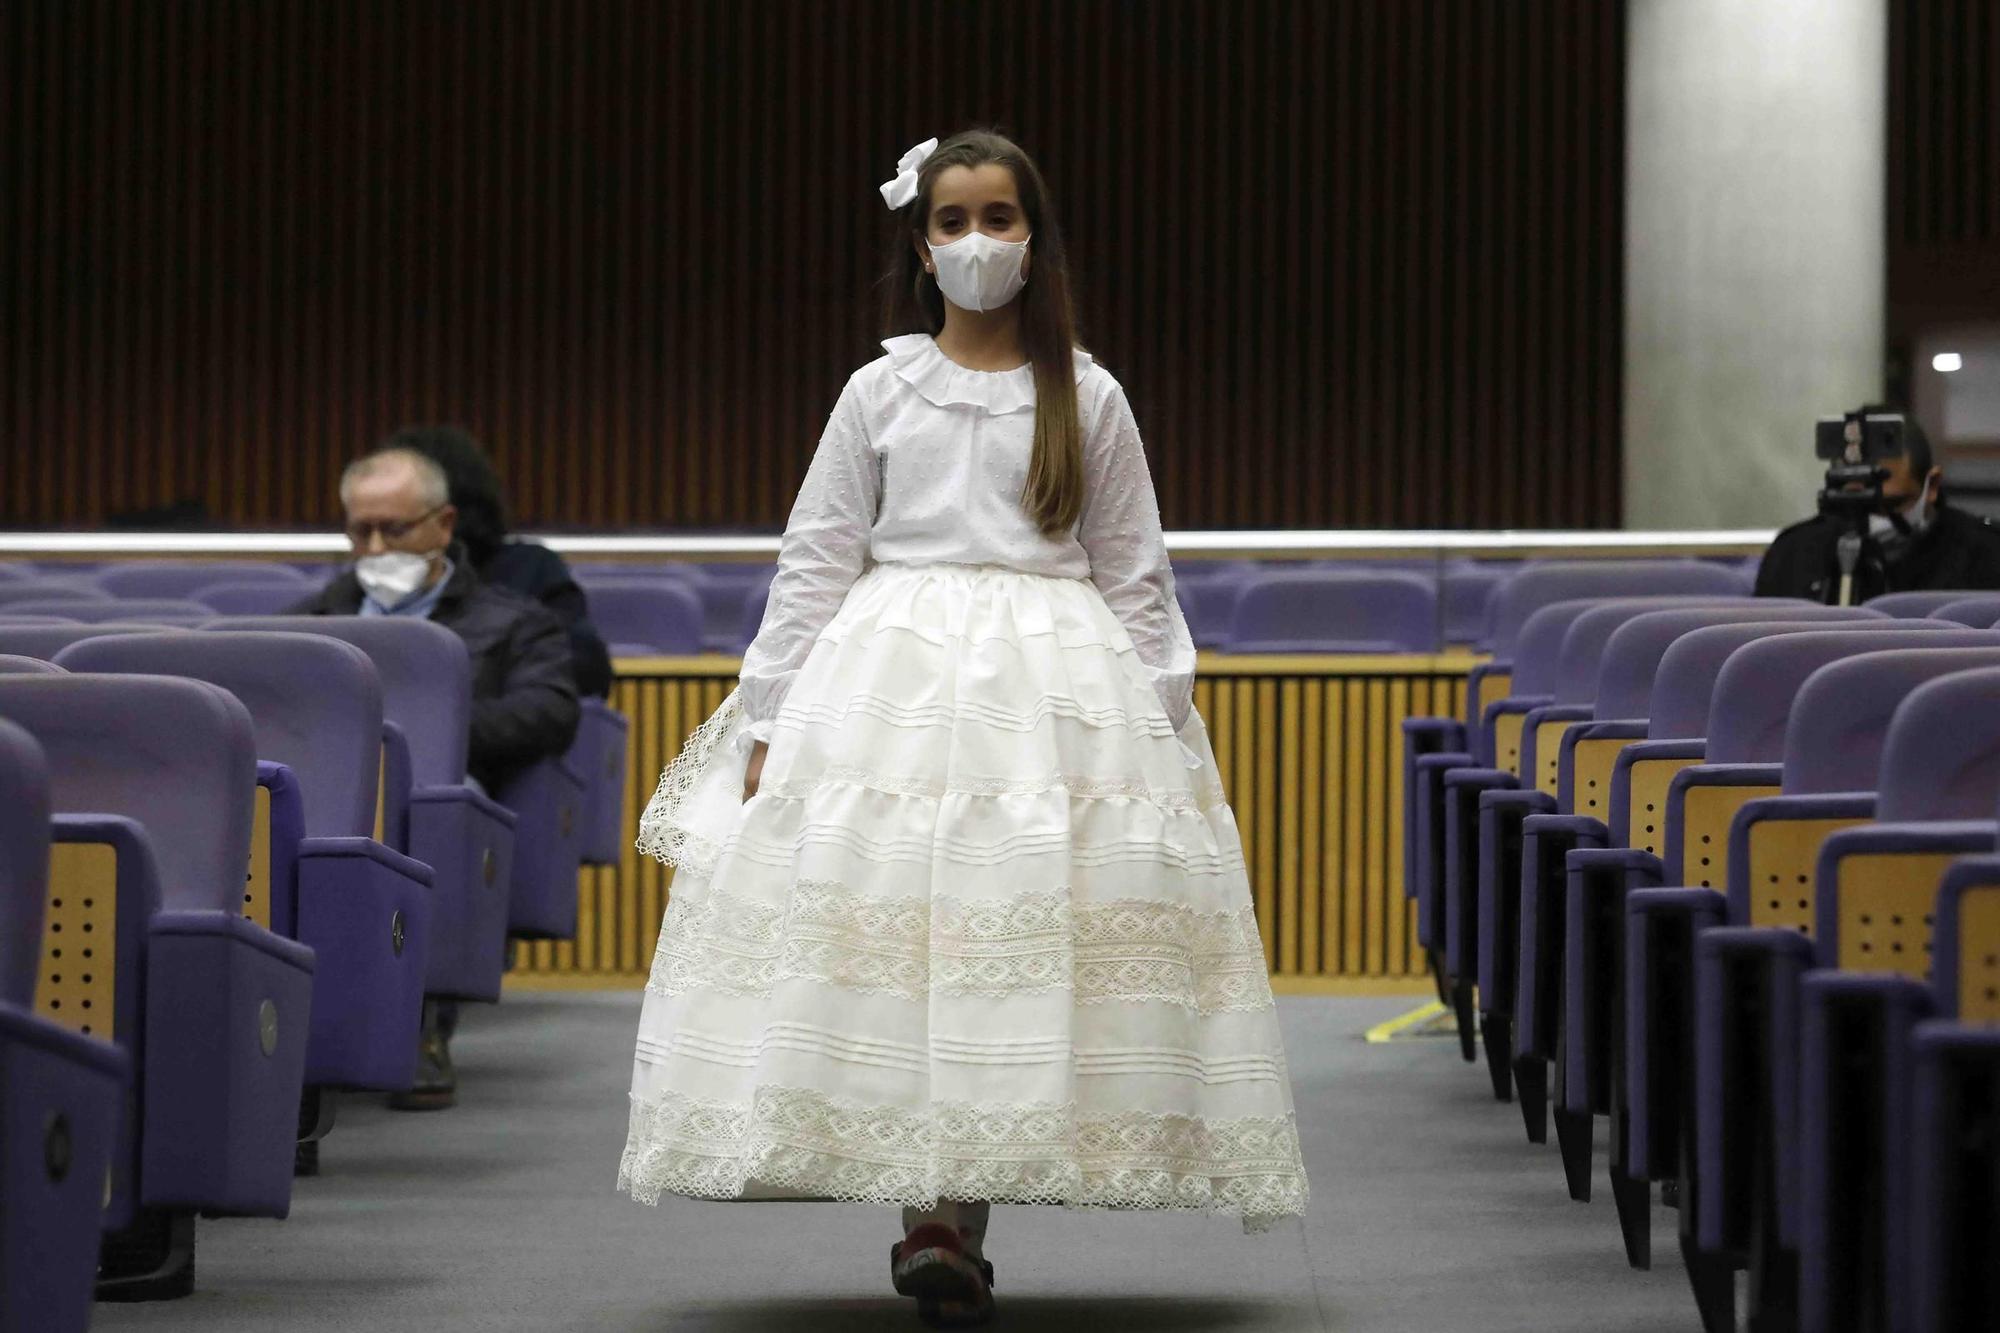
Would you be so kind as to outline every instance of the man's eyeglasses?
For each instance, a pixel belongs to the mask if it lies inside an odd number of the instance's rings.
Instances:
[[[412,519],[351,523],[345,529],[345,535],[355,547],[366,546],[372,536],[379,534],[385,544],[394,544],[406,538],[420,526],[448,506],[439,505]]]

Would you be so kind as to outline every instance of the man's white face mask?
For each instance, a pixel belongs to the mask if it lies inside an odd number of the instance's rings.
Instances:
[[[1876,513],[1869,516],[1869,535],[1889,553],[1893,554],[1928,527],[1934,516],[1934,507],[1930,498],[1930,486],[1928,480],[1908,510],[1895,514]]]
[[[399,551],[388,551],[358,558],[354,566],[356,577],[367,594],[381,606],[393,608],[423,588],[429,577],[435,553],[428,554]]]

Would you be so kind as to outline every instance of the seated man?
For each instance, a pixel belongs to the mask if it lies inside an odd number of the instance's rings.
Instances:
[[[568,637],[559,620],[532,600],[481,581],[453,536],[456,516],[442,469],[413,450],[386,447],[351,464],[342,478],[341,496],[356,562],[298,611],[308,614],[422,616],[452,630],[465,640],[472,657],[473,691],[468,770],[490,794],[539,759],[564,753],[574,739],[579,713]]]
[[[1868,516],[1869,530],[1855,571],[1853,600],[1858,603],[1883,593],[1909,590],[2000,589],[2000,531],[1991,522],[1949,506],[1943,493],[1943,471],[1935,462],[1929,440],[1914,416],[1905,418],[1902,429],[1903,452],[1882,459],[1881,511]],[[1840,575],[1836,545],[1849,528],[1847,519],[1824,512],[1780,531],[1761,563],[1755,589],[1758,596],[1798,597],[1823,602],[1837,601]],[[1870,415],[1895,411],[1872,404],[1861,410]]]
[[[545,546],[511,536],[500,480],[480,444],[466,431],[452,426],[416,426],[400,429],[382,447],[406,448],[430,458],[445,472],[457,518],[455,535],[483,582],[512,590],[544,606],[564,624],[571,642],[573,676],[582,695],[603,698],[609,693],[612,675],[607,645],[589,619],[586,595],[559,554]]]
[[[372,452],[347,467],[340,490],[355,563],[296,611],[305,615],[424,616],[460,635],[473,659],[468,772],[487,792],[497,794],[511,777],[543,758],[563,754],[573,742],[579,719],[578,691],[572,675],[570,638],[557,618],[532,600],[481,581],[453,536],[456,517],[444,472],[431,460],[412,450],[390,447]],[[438,1109],[455,1101],[455,1078],[447,1046],[457,1017],[454,1003],[426,1002],[415,1088],[390,1099],[399,1109]]]

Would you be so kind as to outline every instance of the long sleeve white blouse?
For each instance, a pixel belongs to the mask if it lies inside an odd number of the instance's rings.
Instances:
[[[952,363],[928,335],[908,335],[883,342],[887,354],[853,373],[837,402],[789,518],[765,614],[741,667],[740,692],[750,735],[764,741],[796,673],[858,576],[871,564],[896,562],[995,565],[1042,576],[1090,579],[1127,632],[1176,730],[1191,711],[1196,651],[1176,598],[1153,487],[1135,420],[1120,384],[1081,349],[1075,355],[1086,485],[1083,513],[1074,531],[1055,538],[1042,534],[1020,504],[1032,450],[1036,397],[1031,367],[981,373]]]

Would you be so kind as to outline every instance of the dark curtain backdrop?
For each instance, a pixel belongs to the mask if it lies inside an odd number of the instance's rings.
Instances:
[[[1907,388],[1911,342],[1930,325],[2000,319],[2000,8],[1991,0],[1891,0],[1889,45],[1888,252],[1887,294],[1892,388]]]
[[[0,521],[73,525],[186,501],[228,525],[326,524],[340,464],[397,423],[438,418],[470,424],[495,452],[524,524],[602,528],[779,526],[841,382],[874,352],[875,288],[892,228],[874,188],[913,141],[979,121],[1010,128],[1043,162],[1073,244],[1086,342],[1126,385],[1145,431],[1171,527],[1616,525],[1618,520],[1623,6],[1610,0],[1135,1],[618,3],[614,0],[11,0],[0,17]]]

